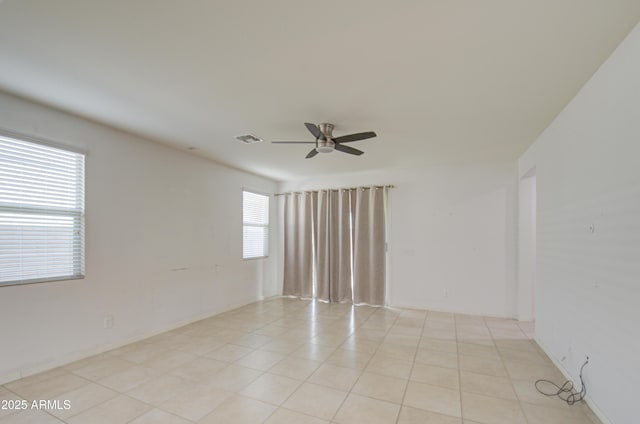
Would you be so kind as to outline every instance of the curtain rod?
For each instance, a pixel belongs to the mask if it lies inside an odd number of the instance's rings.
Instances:
[[[328,191],[349,190],[353,190],[361,188],[362,189],[380,188],[384,188],[391,189],[396,187],[393,185],[383,185],[379,186],[364,186],[358,187],[340,188],[320,189],[314,190],[294,191],[282,193],[277,193],[273,196],[281,196],[289,194],[315,193],[321,191]]]

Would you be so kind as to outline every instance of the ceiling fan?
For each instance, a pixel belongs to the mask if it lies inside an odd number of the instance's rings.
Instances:
[[[315,141],[274,141],[271,143],[282,144],[314,144],[317,146],[307,154],[305,158],[311,158],[315,156],[319,153],[328,153],[335,150],[354,155],[361,155],[365,152],[342,144],[376,137],[376,133],[372,131],[352,134],[338,137],[333,137],[332,132],[335,125],[328,123],[322,123],[317,125],[310,123],[304,123],[306,127],[316,139]]]

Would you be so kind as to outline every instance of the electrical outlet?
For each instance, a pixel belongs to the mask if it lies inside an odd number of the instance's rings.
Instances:
[[[108,315],[103,317],[103,325],[105,329],[109,329],[113,328],[114,324],[114,319],[112,315]]]

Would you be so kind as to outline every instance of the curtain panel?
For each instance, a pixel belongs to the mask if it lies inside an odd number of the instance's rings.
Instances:
[[[283,294],[289,296],[296,296],[306,298],[313,298],[313,221],[315,214],[315,193],[292,193],[285,196],[284,218],[285,228],[284,250],[285,262],[284,273]]]
[[[384,305],[385,297],[386,251],[385,220],[385,208],[384,189],[372,188],[370,189],[356,189],[353,216],[353,276],[354,304],[364,303],[374,305]]]
[[[319,300],[335,302],[352,302],[351,274],[352,263],[351,248],[351,227],[350,223],[351,207],[351,198],[349,190],[320,190],[318,194],[317,222],[315,259],[316,267],[316,296]]]

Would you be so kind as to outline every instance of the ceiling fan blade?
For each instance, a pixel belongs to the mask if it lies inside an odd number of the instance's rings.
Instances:
[[[272,141],[273,144],[315,144],[315,142],[313,141]]]
[[[324,136],[317,125],[310,123],[305,123],[306,128],[309,130],[316,139],[325,140]]]
[[[357,149],[342,145],[338,144],[336,144],[334,148],[339,151],[350,154],[355,155],[362,155],[364,152]]]
[[[314,148],[307,154],[305,158],[312,158],[318,154],[318,151]]]
[[[372,131],[367,132],[357,133],[334,138],[332,139],[336,144],[357,141],[371,138],[376,137],[376,133]]]

